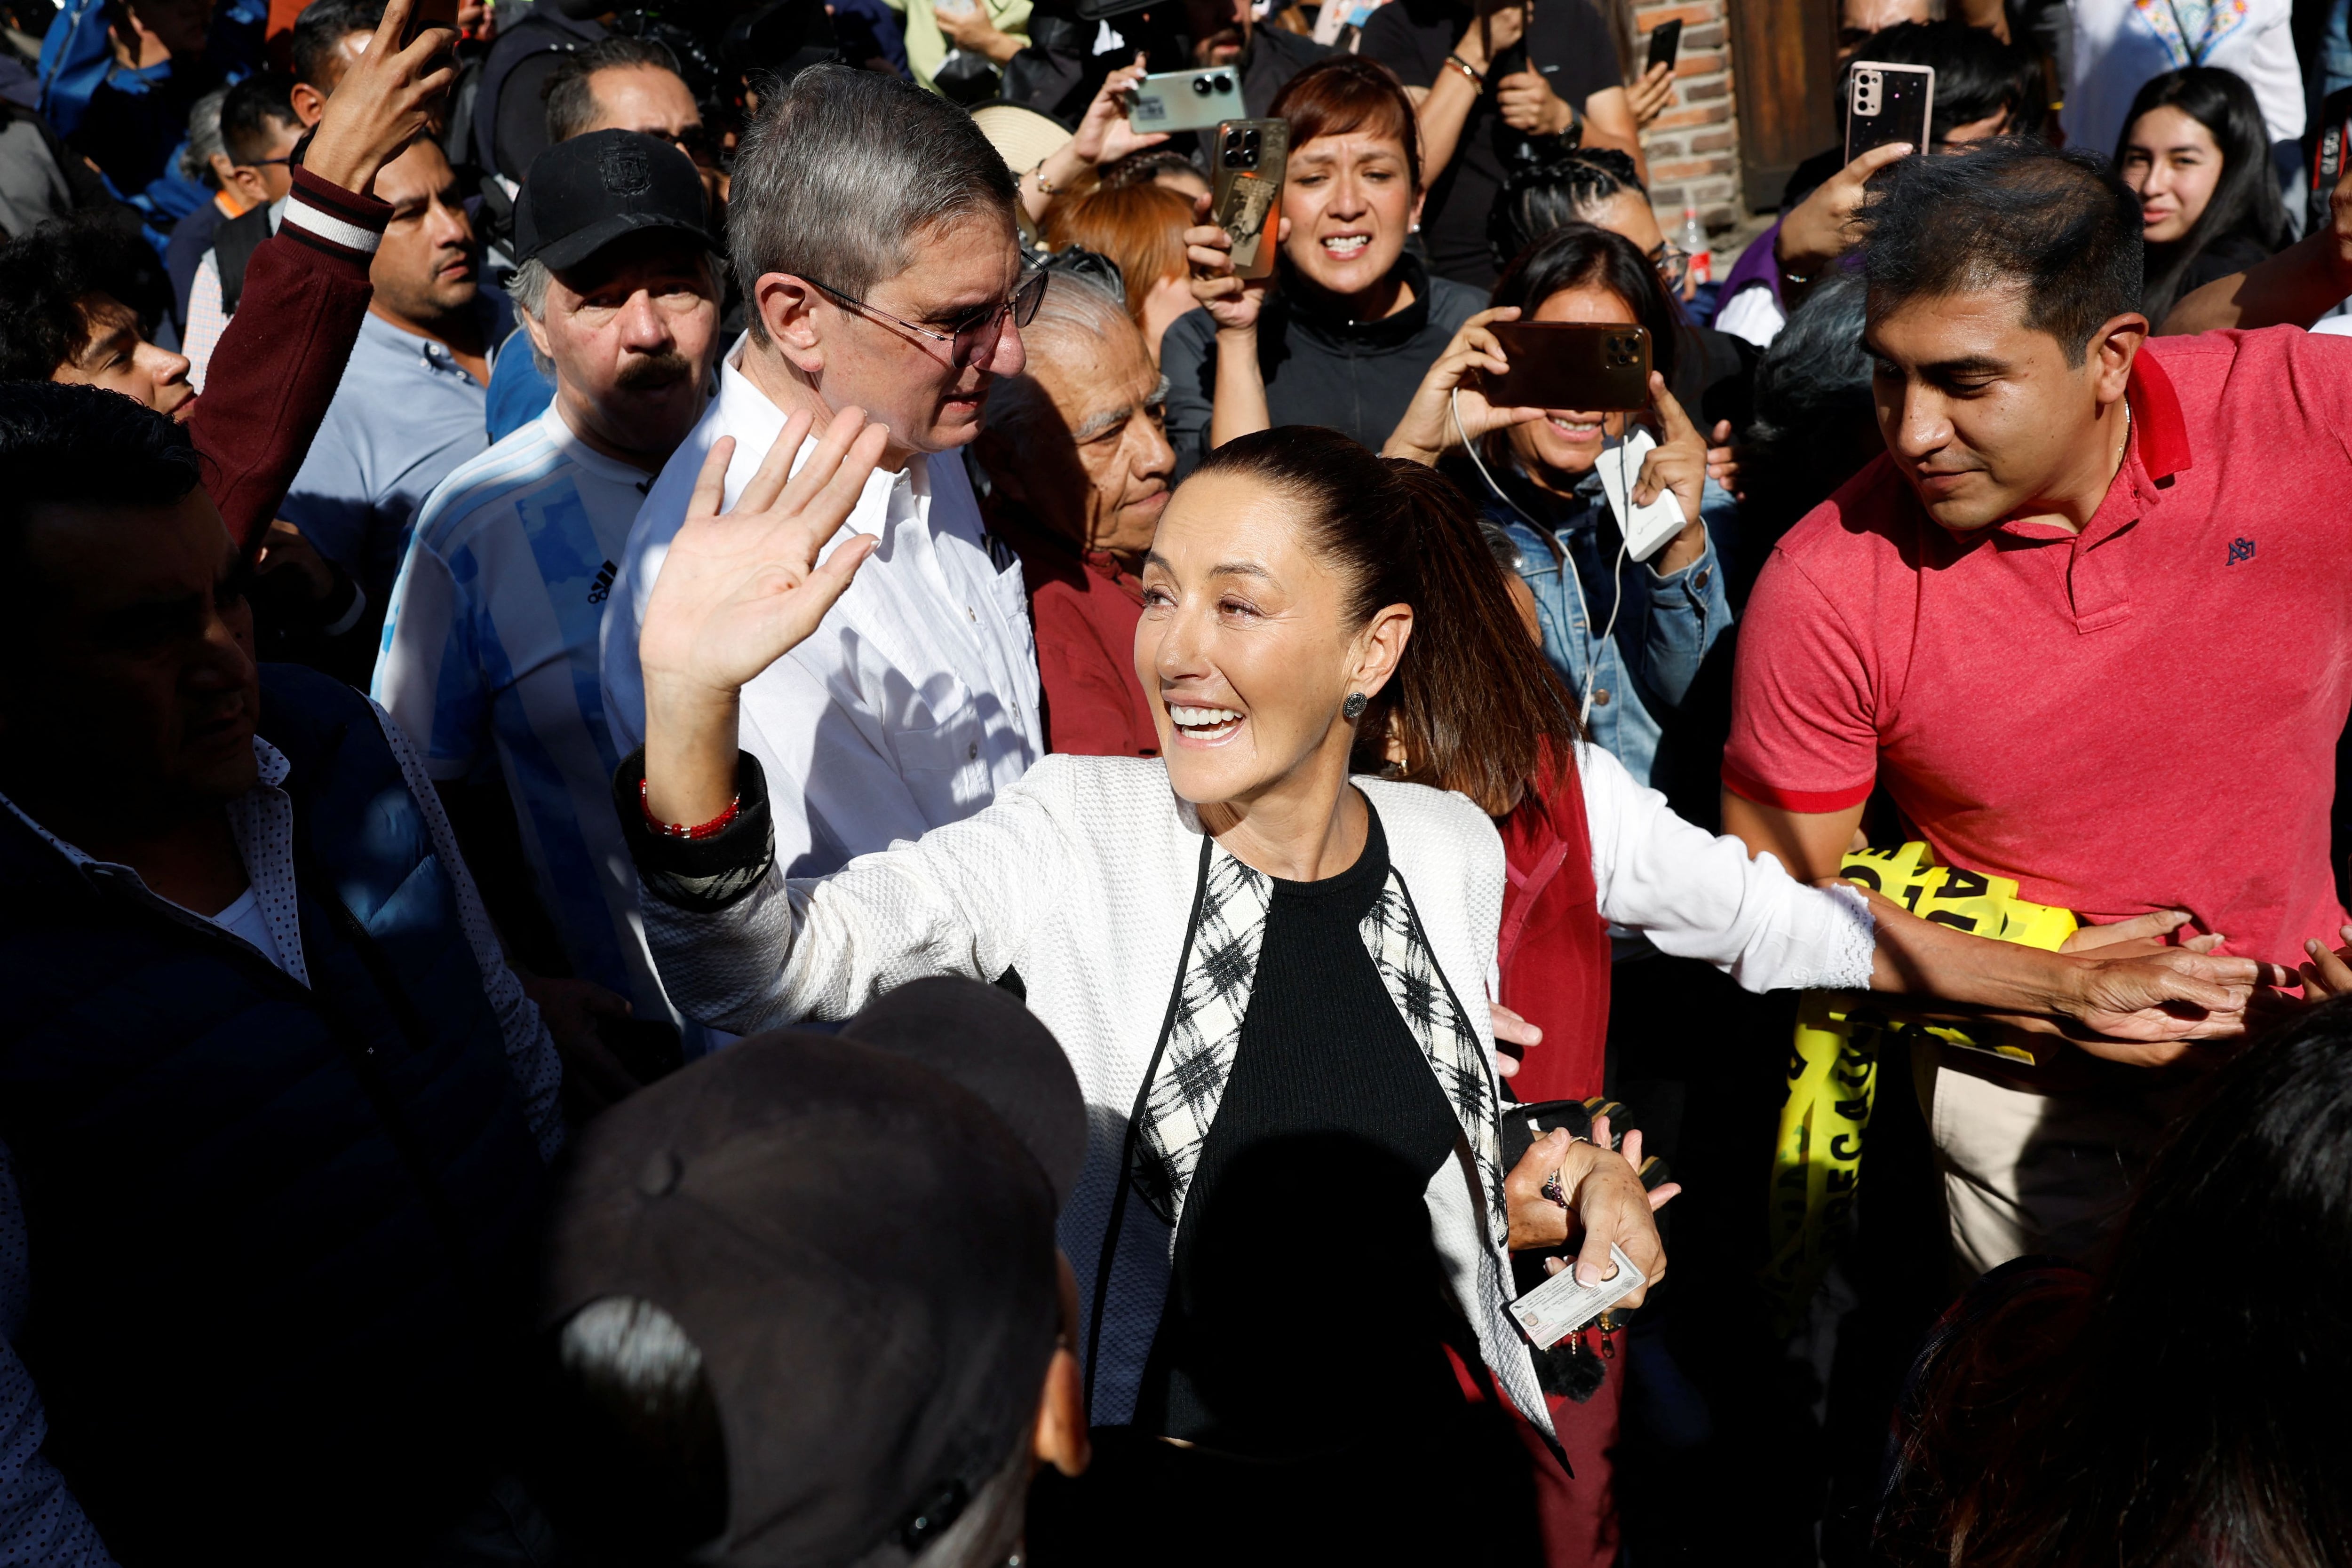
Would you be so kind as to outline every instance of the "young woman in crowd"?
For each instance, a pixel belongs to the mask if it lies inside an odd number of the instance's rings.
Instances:
[[[2331,1000],[2216,1072],[2147,1174],[2105,1260],[2089,1272],[2027,1258],[1986,1274],[1940,1324],[1917,1364],[1901,1406],[1895,1464],[1878,1519],[1874,1561],[1897,1568],[2164,1568],[2190,1563],[2338,1568],[2352,1560],[2352,1441],[2342,1414],[2352,1395],[2352,1002]],[[2326,955],[2338,999],[2352,980],[2339,955]]]
[[[1340,56],[1319,61],[1290,80],[1269,111],[1290,126],[1287,175],[1279,209],[1280,260],[1269,278],[1247,282],[1234,276],[1228,235],[1207,220],[1206,202],[1195,207],[1202,225],[1185,235],[1202,313],[1181,319],[1164,339],[1162,362],[1171,382],[1167,425],[1182,475],[1223,442],[1275,425],[1320,423],[1376,448],[1402,413],[1425,370],[1480,302],[1475,290],[1433,277],[1405,247],[1422,210],[1422,175],[1413,107],[1391,71],[1367,59]]]
[[[1192,204],[1190,199],[1152,180],[1119,186],[1099,188],[1078,198],[1053,203],[1046,214],[1044,235],[1049,248],[1057,252],[1074,245],[1110,258],[1119,267],[1129,311],[1142,330],[1155,362],[1168,326],[1199,306],[1192,294],[1183,235],[1191,222]]]
[[[2245,269],[2281,249],[2293,238],[2270,156],[2265,122],[2252,89],[2231,70],[2191,66],[2151,78],[2135,97],[2116,156],[2116,170],[2141,199],[2146,246],[2143,309],[2159,327],[2177,299],[2210,282]]]
[[[1746,341],[1690,321],[1682,303],[1690,298],[1691,257],[1664,235],[1631,159],[1612,148],[1571,150],[1515,170],[1490,214],[1489,242],[1498,267],[1507,273],[1514,260],[1552,232],[1570,224],[1589,225],[1624,236],[1651,261],[1675,308],[1671,312],[1676,341],[1669,389],[1702,425],[1715,426],[1712,439],[1722,444],[1748,419],[1749,382],[1758,352]]]
[[[2254,977],[2252,964],[2176,952],[2095,963],[1979,940],[1845,888],[1813,889],[1675,819],[1603,751],[1579,745],[1573,701],[1526,633],[1471,513],[1443,478],[1319,430],[1264,431],[1220,446],[1169,505],[1149,561],[1136,663],[1161,731],[1162,759],[1049,757],[981,813],[818,880],[787,883],[774,862],[759,766],[737,747],[740,686],[811,632],[872,547],[854,538],[816,564],[882,452],[886,433],[846,410],[788,483],[809,420],[795,414],[732,513],[717,515],[730,442],[718,444],[651,597],[643,631],[648,745],[615,781],[649,900],[647,926],[667,986],[690,1013],[737,1030],[853,1012],[879,992],[929,972],[1018,977],[1032,1009],[1054,1030],[1105,1123],[1061,1228],[1082,1291],[1089,1416],[1139,1441],[1088,1483],[1131,1561],[1192,1560],[1237,1531],[1307,1551],[1488,1561],[1532,1516],[1490,1440],[1499,1403],[1549,1424],[1527,1345],[1507,1314],[1511,1251],[1560,1247],[1580,1227],[1580,1275],[1600,1278],[1612,1240],[1654,1279],[1663,1261],[1640,1181],[1622,1159],[1555,1134],[1503,1170],[1489,1007],[1481,984],[1503,940],[1507,856],[1492,821],[1517,811],[1538,779],[1596,915],[1717,963],[1749,988],[1875,985],[2130,1036],[2233,1030]],[[1170,1490],[1162,1436],[1238,1459]],[[1696,494],[1699,473],[1654,464],[1641,483]],[[1350,774],[1395,747],[1388,778]],[[1449,1353],[1486,1397],[1467,1402]]]
[[[1644,253],[1659,269],[1663,280],[1678,299],[1689,299],[1690,256],[1665,236],[1651,206],[1645,185],[1629,155],[1611,147],[1568,149],[1514,168],[1488,216],[1488,245],[1497,268],[1502,270],[1536,241],[1566,224],[1582,222],[1622,234]]]
[[[1519,547],[1541,621],[1545,655],[1573,691],[1593,738],[1646,785],[1665,718],[1678,706],[1708,651],[1731,621],[1710,522],[1727,526],[1734,503],[1718,487],[1710,515],[1694,494],[1682,531],[1646,563],[1631,560],[1602,491],[1601,465],[1622,461],[1628,416],[1602,412],[1496,408],[1484,397],[1475,373],[1508,368],[1494,324],[1518,320],[1642,325],[1651,334],[1657,424],[1666,439],[1655,460],[1664,473],[1706,462],[1704,444],[1669,388],[1681,369],[1685,325],[1654,264],[1627,237],[1575,221],[1543,236],[1504,273],[1488,308],[1471,318],[1431,370],[1382,450],[1389,455],[1448,467]]]

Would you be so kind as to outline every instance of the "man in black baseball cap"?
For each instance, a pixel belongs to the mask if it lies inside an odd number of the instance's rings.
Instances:
[[[1075,1476],[1088,1458],[1078,1368],[1069,1343],[1076,1300],[1054,1242],[1055,1218],[1085,1158],[1087,1118],[1076,1080],[1051,1034],[1003,990],[940,977],[894,991],[835,1036],[777,1030],[729,1047],[621,1103],[584,1131],[553,1222],[544,1304],[552,1346],[542,1490],[571,1550],[589,1560],[650,1568],[671,1562],[807,1568],[997,1568],[1020,1550],[1028,1480],[1040,1461]]]
[[[636,131],[594,131],[551,147],[534,162],[515,204],[520,267],[509,286],[521,325],[501,351],[488,392],[491,427],[516,426],[448,476],[422,506],[391,601],[373,693],[427,748],[436,777],[457,782],[495,759],[518,813],[540,910],[509,933],[509,948],[529,953],[530,936],[551,929],[562,949],[531,965],[573,977],[527,982],[571,1068],[568,1089],[592,1109],[635,1085],[604,1045],[625,1035],[650,1058],[676,1053],[681,1027],[655,975],[636,921],[638,890],[610,802],[609,777],[618,759],[597,695],[600,636],[608,591],[646,486],[705,412],[720,341],[720,273],[696,165],[671,142]],[[476,863],[499,864],[514,844],[482,842],[469,828],[508,822],[503,806],[454,814]]]

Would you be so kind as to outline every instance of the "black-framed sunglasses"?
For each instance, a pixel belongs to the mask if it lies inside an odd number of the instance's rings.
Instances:
[[[842,305],[931,341],[948,344],[952,362],[961,365],[971,362],[984,346],[992,350],[1001,334],[1003,321],[1009,313],[1016,328],[1025,328],[1034,320],[1050,280],[1050,273],[1041,268],[1029,271],[1009,298],[995,304],[980,307],[961,317],[945,331],[904,320],[811,277],[804,280]]]
[[[233,166],[257,170],[275,166],[289,166],[295,163],[295,156],[290,153],[283,156],[256,160],[239,161]]]

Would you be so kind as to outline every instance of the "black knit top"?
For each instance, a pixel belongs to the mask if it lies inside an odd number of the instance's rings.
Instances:
[[[1423,1193],[1454,1148],[1459,1124],[1424,1056],[1399,1016],[1359,933],[1390,873],[1387,841],[1375,812],[1356,864],[1322,882],[1275,881],[1255,979],[1232,1073],[1202,1149],[1177,1234],[1171,1286],[1138,1406],[1139,1427],[1238,1451],[1285,1455],[1360,1441],[1371,1427],[1414,1420],[1434,1400],[1458,1406],[1462,1399],[1441,1347],[1467,1333],[1445,1299]],[[1300,1346],[1328,1346],[1349,1368],[1333,1380],[1299,1362]],[[1363,1409],[1332,1408],[1332,1381],[1343,1406],[1360,1393]]]

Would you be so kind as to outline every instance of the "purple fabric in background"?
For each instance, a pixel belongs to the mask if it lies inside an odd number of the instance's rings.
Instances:
[[[1747,246],[1724,280],[1719,299],[1726,304],[1739,291],[1751,284],[1760,284],[1770,290],[1775,303],[1786,311],[1786,304],[1780,294],[1780,275],[1774,250],[1781,223],[1778,220]]]

